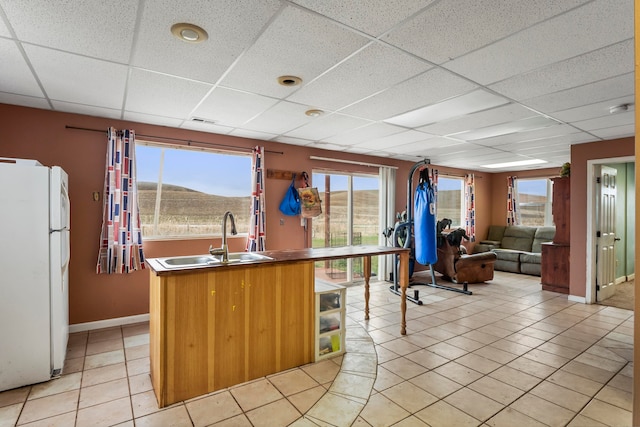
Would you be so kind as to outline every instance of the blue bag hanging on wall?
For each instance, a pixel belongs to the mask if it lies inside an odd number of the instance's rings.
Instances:
[[[420,181],[415,192],[414,209],[415,257],[416,261],[423,265],[435,264],[437,260],[436,212],[435,199],[433,189],[428,178],[421,175]]]
[[[284,215],[290,216],[294,216],[299,215],[301,210],[301,206],[299,194],[295,186],[296,175],[294,172],[293,176],[292,181],[283,199],[280,204],[279,209]]]

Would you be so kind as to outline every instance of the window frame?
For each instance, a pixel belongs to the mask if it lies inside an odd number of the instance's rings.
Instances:
[[[161,149],[161,162],[157,169],[159,176],[155,179],[156,187],[156,199],[154,203],[153,222],[151,225],[154,231],[153,235],[146,235],[142,233],[143,241],[195,240],[202,240],[222,237],[222,231],[218,233],[214,232],[205,234],[176,234],[166,235],[158,234],[158,223],[160,216],[160,208],[162,200],[162,189],[164,182],[162,179],[162,175],[165,164],[164,161],[164,149],[186,151],[203,152],[209,154],[224,155],[242,157],[248,157],[250,166],[248,173],[251,173],[252,155],[250,152],[230,150],[225,150],[209,147],[151,141],[142,139],[136,139],[136,150],[139,146],[152,147]],[[244,229],[238,227],[238,232],[237,237],[244,237],[248,236],[248,228]],[[138,169],[139,159],[137,151],[136,154],[136,173]],[[251,189],[249,186],[246,198],[251,196]],[[140,182],[139,176],[136,176],[136,184]],[[142,219],[141,221],[141,229],[143,229]],[[168,185],[174,184],[165,183]]]
[[[543,203],[535,202],[521,202],[520,191],[520,183],[527,181],[539,181],[546,180],[546,200],[544,204],[544,211],[543,226],[554,226],[552,211],[553,196],[553,181],[548,177],[529,177],[525,178],[518,178],[517,198],[520,215],[520,225],[531,225],[529,224],[524,224],[522,216],[522,207],[540,206]]]
[[[439,198],[441,190],[440,188],[442,179],[460,181],[460,224],[452,223],[450,228],[465,228],[466,216],[465,184],[465,180],[464,177],[449,175],[439,174],[438,179],[438,193],[437,198]],[[441,220],[445,217],[441,217],[440,212],[440,206],[438,206],[439,200],[437,200],[436,210],[437,216],[436,220]]]

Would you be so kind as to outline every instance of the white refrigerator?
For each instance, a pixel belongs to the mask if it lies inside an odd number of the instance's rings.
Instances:
[[[59,375],[63,367],[68,339],[68,271],[70,251],[69,241],[70,213],[68,190],[68,177],[64,170],[57,166],[47,167],[34,160],[0,158],[0,391],[45,381]]]

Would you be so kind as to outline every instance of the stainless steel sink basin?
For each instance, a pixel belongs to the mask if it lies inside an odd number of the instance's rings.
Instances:
[[[236,253],[229,253],[229,259],[227,263],[222,263],[222,256],[201,255],[189,256],[184,256],[161,258],[157,260],[167,269],[175,268],[196,267],[211,265],[223,265],[229,263],[237,263],[257,261],[272,260],[273,258],[263,255],[255,253],[243,252],[238,252]]]
[[[228,253],[228,262],[231,263],[244,262],[259,261],[268,260],[272,260],[273,258],[260,254],[248,252],[239,252],[235,253]],[[214,258],[220,263],[222,259],[222,256],[215,256]]]
[[[195,256],[184,256],[174,257],[159,259],[159,262],[163,264],[167,268],[177,267],[198,266],[215,264],[219,264],[220,262],[218,259],[210,255],[199,255]]]

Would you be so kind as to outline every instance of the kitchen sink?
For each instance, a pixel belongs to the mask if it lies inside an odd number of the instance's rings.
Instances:
[[[246,252],[238,252],[236,253],[229,253],[229,259],[227,263],[222,263],[222,255],[216,256],[206,255],[184,256],[161,258],[157,260],[167,269],[175,268],[195,267],[211,265],[211,266],[227,264],[228,263],[239,263],[257,261],[273,260],[273,258],[261,254]]]
[[[239,252],[235,253],[228,253],[228,263],[246,262],[257,261],[272,260],[273,258],[260,254],[248,252]],[[222,262],[222,256],[221,255],[213,257],[219,262]]]
[[[163,264],[167,268],[177,267],[198,266],[217,264],[221,262],[216,258],[209,255],[199,255],[197,256],[184,256],[165,258],[159,259],[159,262]]]

